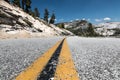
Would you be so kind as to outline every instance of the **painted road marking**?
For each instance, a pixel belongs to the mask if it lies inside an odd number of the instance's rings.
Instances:
[[[52,48],[51,48],[39,58],[33,62],[30,66],[18,75],[15,80],[37,80],[37,76],[38,77],[40,73],[44,68],[52,56],[57,47],[59,46],[62,41],[57,42]]]
[[[78,73],[76,71],[73,60],[72,61],[72,57],[66,40],[65,38],[63,45],[59,58],[59,63],[58,63],[55,75],[55,79],[53,80],[80,80],[78,76]]]
[[[78,73],[76,71],[73,60],[72,59],[72,58],[67,42],[65,38],[64,42],[63,40],[61,41],[60,41],[57,43],[39,58],[32,63],[34,64],[32,64],[24,71],[20,73],[21,74],[17,76],[16,79],[17,80],[49,80],[49,79],[54,77],[54,80],[80,80],[78,76]],[[41,78],[41,74],[45,69],[46,67],[49,63],[52,58],[52,57],[57,58],[59,59],[54,59],[57,61],[57,65],[56,65],[57,67],[53,70],[55,70],[51,78],[51,73],[50,75],[49,71],[46,77],[48,76],[49,77],[44,79],[43,77],[45,77],[44,75],[41,79],[40,76]],[[59,56],[54,55],[58,49],[59,53],[58,51],[59,55]],[[51,68],[49,68],[48,69],[49,65],[47,68],[47,70]],[[61,46],[62,41],[63,41],[63,43]],[[58,48],[61,47],[63,48]]]
[[[55,73],[58,62],[60,53],[63,43],[64,39],[55,51],[54,53],[44,68],[38,77],[37,80],[51,80],[49,79],[54,78]]]

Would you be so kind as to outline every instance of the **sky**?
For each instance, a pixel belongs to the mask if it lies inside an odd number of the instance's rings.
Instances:
[[[51,16],[52,13],[55,13],[56,17],[56,23],[63,22],[69,22],[75,20],[87,20],[92,23],[97,23],[113,21],[120,21],[120,0],[31,0],[32,2],[32,8],[33,10],[36,6],[38,8],[42,18],[43,18],[44,13],[44,9],[47,8],[50,14],[49,16]]]

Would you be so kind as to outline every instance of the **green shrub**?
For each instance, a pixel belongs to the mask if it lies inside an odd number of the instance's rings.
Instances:
[[[115,30],[114,28],[115,33],[112,35],[115,36],[120,35],[120,29],[116,28]]]
[[[60,24],[56,25],[60,28],[65,28],[64,23]]]

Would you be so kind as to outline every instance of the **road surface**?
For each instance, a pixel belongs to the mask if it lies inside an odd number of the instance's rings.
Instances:
[[[57,66],[54,72],[54,77],[52,75],[51,80],[54,78],[55,80],[64,80],[63,77],[66,80],[120,80],[120,39],[118,38],[94,38],[74,37],[67,37],[67,38],[63,48],[63,44],[62,47],[58,53],[60,53],[60,55],[58,57]],[[9,80],[14,79],[27,69],[30,65],[34,63],[36,59],[41,59],[41,56],[47,51],[61,40],[64,38],[62,37],[54,37],[50,38],[39,38],[30,39],[4,40],[0,40],[0,80]],[[62,75],[61,76],[62,71],[64,75],[70,75],[75,72],[75,78],[73,79],[73,77],[69,78],[69,79]],[[47,63],[50,59],[48,57],[48,60],[46,60],[46,64],[45,65],[45,61],[42,61],[42,62],[45,66]],[[48,53],[51,55],[55,52],[53,51],[52,53]],[[41,69],[41,73],[43,71],[44,74],[44,71],[45,70]],[[65,65],[62,65],[60,64],[64,64],[65,61]],[[73,66],[73,68],[71,68],[69,67]],[[37,78],[37,80],[41,80],[39,79]],[[39,73],[38,78],[40,75]],[[54,62],[54,61],[55,60],[51,61]],[[70,66],[67,65],[72,65]],[[26,79],[21,79],[24,80]]]

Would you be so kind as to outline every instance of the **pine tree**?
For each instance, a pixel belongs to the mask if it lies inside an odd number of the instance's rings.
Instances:
[[[19,6],[17,7],[21,7],[20,4],[20,0],[13,0],[13,4]]]
[[[89,36],[94,36],[95,32],[94,33],[94,29],[91,23],[90,24],[89,22],[87,31],[89,34]]]
[[[47,9],[45,9],[44,18],[45,21],[48,22],[48,19],[49,13]]]
[[[22,0],[22,8],[24,11],[25,7],[25,0]]]
[[[52,24],[54,24],[55,20],[55,14],[53,13],[52,15],[49,23]]]
[[[35,15],[34,11],[30,10],[29,13],[31,16],[35,17]]]
[[[40,17],[40,14],[37,7],[36,9],[35,7],[34,12],[36,17]]]
[[[63,22],[61,25],[62,28],[65,28],[65,26]]]
[[[26,7],[26,12],[29,13],[31,6],[31,0],[25,0],[26,4],[25,3]]]

